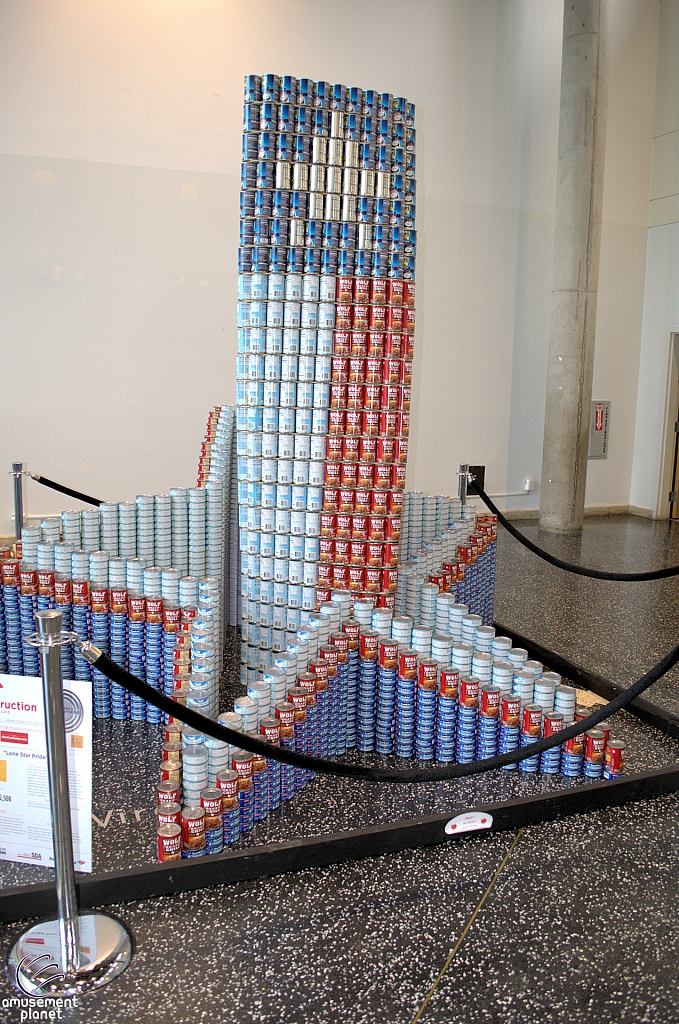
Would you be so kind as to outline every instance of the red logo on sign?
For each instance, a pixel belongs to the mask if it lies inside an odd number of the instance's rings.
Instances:
[[[28,744],[28,734],[19,732],[0,730],[0,742],[23,744]]]
[[[604,424],[604,403],[597,403],[595,409],[595,431],[602,431]]]

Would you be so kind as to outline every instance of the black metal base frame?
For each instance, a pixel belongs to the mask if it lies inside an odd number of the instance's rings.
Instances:
[[[83,876],[77,881],[80,907],[98,907],[233,883],[438,844],[486,834],[500,832],[679,792],[679,764],[627,775],[616,780],[582,784],[532,796],[466,808],[463,813],[477,812],[492,817],[492,824],[479,833],[446,834],[445,826],[461,810],[358,829],[234,850],[219,855]],[[52,882],[0,889],[0,922],[6,923],[56,912],[56,893]],[[576,683],[610,700],[621,691],[616,685],[577,666],[498,623],[497,628],[548,666]],[[640,719],[672,737],[679,738],[679,718],[640,697],[627,708]]]

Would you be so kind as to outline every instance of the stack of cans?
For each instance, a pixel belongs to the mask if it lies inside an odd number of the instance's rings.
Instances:
[[[415,756],[421,760],[432,760],[434,756],[434,745],[436,718],[436,707],[438,667],[437,662],[432,659],[424,658],[418,662],[416,720],[415,747]]]

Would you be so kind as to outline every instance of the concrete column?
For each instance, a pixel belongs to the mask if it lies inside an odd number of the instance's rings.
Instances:
[[[540,528],[550,531],[568,533],[582,529],[589,435],[600,247],[605,145],[607,79],[605,52],[607,0],[564,0],[564,18],[551,316],[540,506]]]

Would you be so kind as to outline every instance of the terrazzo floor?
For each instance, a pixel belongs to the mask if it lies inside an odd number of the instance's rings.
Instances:
[[[284,1024],[483,1022],[622,1021],[677,1022],[679,1010],[675,981],[679,934],[674,913],[679,862],[679,794],[651,801],[512,832],[458,840],[454,844],[111,908],[131,927],[137,946],[131,967],[105,990],[83,998],[78,1010],[64,1012],[63,1019],[96,1024],[113,1020],[156,1024],[206,1021]],[[497,619],[587,668],[626,686],[675,644],[679,619],[677,582],[612,584],[572,577],[543,564],[501,531],[498,561]],[[627,517],[587,520],[581,540],[540,535],[540,542],[563,557],[606,568],[637,569],[679,562],[679,526]],[[390,787],[379,802],[369,801],[349,783],[318,779],[298,803],[321,831],[330,806],[333,827],[354,827],[355,816],[406,816],[432,798]],[[676,744],[622,714],[617,724],[640,768],[676,761]],[[677,670],[647,693],[648,698],[678,711]],[[0,981],[0,1021],[20,1020],[19,1008],[1,1008],[13,991],[3,977]],[[457,788],[432,799],[465,806],[475,793]],[[1,947],[6,950],[20,926],[0,927]],[[264,841],[279,838],[281,825],[271,820]],[[533,538],[539,535],[534,523],[519,524]],[[464,782],[488,787],[488,777]],[[441,972],[462,936],[463,940],[446,970]],[[485,900],[465,934],[465,930],[485,893]]]

